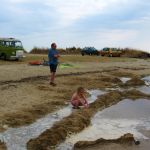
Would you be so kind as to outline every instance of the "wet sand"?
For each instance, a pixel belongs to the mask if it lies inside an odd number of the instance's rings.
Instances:
[[[150,144],[150,139],[146,139],[148,140],[140,140],[140,144],[139,145],[131,144],[122,144],[124,145],[120,144],[113,143],[105,144],[106,145],[102,144],[97,144],[93,146],[89,147],[91,146],[84,148],[81,149],[84,150],[149,150]],[[150,138],[150,131],[144,131],[143,129],[143,134],[144,134],[148,137]],[[76,148],[75,150],[80,150],[80,148]]]
[[[128,145],[116,144],[112,143],[114,144],[105,144],[107,145],[98,144],[90,147],[82,148],[82,149],[83,150],[149,150],[150,144],[150,140],[144,140],[146,141],[141,141],[141,144],[139,145]],[[81,150],[81,149],[75,149],[76,150]]]

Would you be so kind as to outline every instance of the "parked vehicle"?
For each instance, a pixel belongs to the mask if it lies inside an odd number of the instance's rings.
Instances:
[[[81,52],[82,56],[87,55],[99,55],[99,51],[97,50],[93,47],[86,47],[82,49]]]
[[[118,49],[114,48],[108,48],[106,47],[104,48],[100,51],[99,52],[101,56],[105,56],[114,57],[120,57],[122,53],[122,51]]]
[[[18,60],[24,57],[24,49],[20,40],[13,38],[0,38],[0,58],[5,59],[3,60],[13,59]]]

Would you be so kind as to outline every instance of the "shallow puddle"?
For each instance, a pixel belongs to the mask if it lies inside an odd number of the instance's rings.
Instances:
[[[147,76],[141,79],[145,80],[144,81],[150,82],[150,76]]]
[[[125,83],[130,80],[131,80],[131,78],[125,77],[120,77],[122,78],[118,78],[124,83]]]
[[[145,81],[145,85],[148,86],[150,86],[150,76],[147,76],[141,79]]]
[[[22,127],[18,128],[10,128],[6,131],[4,133],[0,134],[0,140],[5,142],[6,143],[7,149],[10,150],[26,150],[26,143],[32,138],[34,138],[38,136],[47,129],[49,129],[54,123],[54,122],[58,121],[67,116],[70,114],[71,114],[71,107],[66,107],[56,112],[46,116],[47,117],[38,120],[34,123],[29,126]]]
[[[145,94],[150,94],[150,87],[146,86],[141,86],[143,87],[139,87],[136,89]]]
[[[57,147],[57,150],[63,150],[65,149],[70,150],[72,149],[74,144],[78,141],[91,141],[96,140],[100,138],[111,139],[119,138],[121,136],[126,133],[132,133],[136,139],[140,140],[141,139],[146,139],[150,138],[146,136],[142,133],[142,130],[146,131],[150,131],[150,100],[143,99],[139,99],[134,101],[127,99],[125,99],[117,104],[106,109],[96,114],[91,121],[92,121],[92,125],[81,132],[79,134],[73,135],[67,138],[65,142],[61,144]]]
[[[0,134],[0,140],[5,142],[6,143],[7,149],[10,150],[26,150],[26,144],[29,140],[37,137],[43,132],[47,129],[51,128],[53,124],[57,121],[59,121],[65,117],[70,115],[72,111],[72,107],[70,105],[68,106],[48,115],[45,117],[41,119],[39,119],[34,123],[28,126],[24,126],[19,128],[10,128],[6,131],[5,132]],[[89,103],[93,102],[98,98],[96,97],[103,94],[106,93],[100,90],[90,90],[88,91],[91,96],[88,99]]]
[[[97,98],[97,97],[106,93],[105,91],[97,90],[87,90],[87,92],[92,96],[88,98],[88,102],[90,103],[94,102]]]
[[[125,91],[125,89],[118,87],[114,87],[116,88],[105,88],[106,91],[116,91],[117,90],[121,92]]]
[[[150,94],[150,76],[148,76],[141,79],[145,81],[145,86],[138,87],[137,90],[138,90],[145,94]]]
[[[117,90],[123,92],[121,91],[127,90],[118,86],[114,87],[116,88],[105,88],[106,91],[112,91]],[[131,78],[125,77],[121,77],[119,78],[122,82],[123,83],[125,84],[127,81],[131,80]],[[131,89],[131,88],[130,87],[130,89]]]

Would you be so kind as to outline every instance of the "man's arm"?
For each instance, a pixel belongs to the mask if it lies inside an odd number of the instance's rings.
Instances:
[[[60,57],[60,54],[55,54],[54,57],[56,58]]]
[[[49,61],[50,59],[51,55],[50,57],[51,53],[49,49],[48,51],[48,57]]]
[[[60,57],[60,55],[58,51],[56,50],[54,53],[54,57],[56,58]]]

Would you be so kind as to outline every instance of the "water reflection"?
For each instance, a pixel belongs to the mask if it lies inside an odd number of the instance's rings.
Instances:
[[[131,78],[125,77],[120,77],[122,78],[118,78],[124,83],[125,83],[130,80],[131,80]]]
[[[148,94],[150,94],[150,76],[147,76],[141,79],[145,81],[145,86],[138,87],[137,89],[143,93]]]
[[[150,87],[146,86],[141,86],[143,87],[139,87],[136,89],[145,94],[150,94]]]
[[[135,138],[138,139],[145,139],[149,138],[147,137],[141,132],[139,131],[144,130],[150,130],[150,101],[145,99],[141,99],[134,101],[126,99],[117,104],[117,105],[112,106],[102,111],[97,113],[93,118],[92,121],[92,125],[81,132],[79,134],[73,135],[70,137],[68,137],[66,141],[57,147],[57,150],[61,150],[66,149],[70,150],[72,149],[74,144],[78,141],[92,141],[100,138],[111,139],[117,138],[121,136],[126,133],[130,133],[134,134]]]

